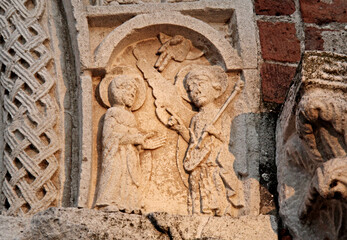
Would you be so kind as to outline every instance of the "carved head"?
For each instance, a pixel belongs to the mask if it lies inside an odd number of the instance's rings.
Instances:
[[[221,67],[217,66],[200,66],[198,65],[194,68],[188,74],[186,80],[186,84],[189,96],[193,103],[198,107],[202,107],[212,102],[219,97],[224,93],[227,87],[227,75]]]
[[[130,108],[134,105],[137,89],[138,89],[136,80],[131,76],[125,75],[119,75],[114,78],[111,82],[108,89],[108,95],[109,101],[111,106],[118,105],[123,105],[129,108]]]

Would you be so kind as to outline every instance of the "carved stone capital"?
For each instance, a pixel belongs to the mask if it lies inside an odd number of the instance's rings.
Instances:
[[[343,227],[347,224],[346,212],[347,188],[347,118],[347,97],[346,93],[347,87],[347,56],[326,52],[306,52],[304,56],[278,122],[277,133],[277,159],[279,184],[278,189],[280,196],[279,202],[280,206],[280,213],[288,227],[295,237],[302,239],[322,239],[326,237],[330,239],[343,239],[347,237]]]

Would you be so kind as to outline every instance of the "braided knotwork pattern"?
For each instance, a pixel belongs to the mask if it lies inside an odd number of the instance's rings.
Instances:
[[[57,155],[60,149],[59,140],[54,128],[57,122],[58,110],[54,95],[55,80],[48,70],[52,60],[48,37],[39,21],[41,15],[45,8],[45,0],[0,0],[0,67],[1,71],[0,80],[4,93],[3,109],[4,137],[3,165],[6,172],[2,187],[2,192],[5,197],[4,208],[4,213],[8,215],[29,215],[54,205],[58,195],[58,191],[54,181],[54,175],[58,169],[58,162]]]

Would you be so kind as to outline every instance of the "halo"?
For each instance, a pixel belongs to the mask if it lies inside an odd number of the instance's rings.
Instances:
[[[187,75],[193,68],[197,66],[196,64],[192,64],[184,67],[177,73],[175,80],[175,84],[177,87],[178,91],[179,91],[182,98],[186,101],[190,103],[191,103],[191,101],[189,97],[187,89],[185,85],[185,79]]]
[[[137,88],[136,94],[135,101],[131,109],[133,111],[135,111],[139,109],[143,105],[146,98],[146,85],[142,77],[133,68],[126,66],[116,66],[108,73],[106,75],[101,81],[99,84],[98,89],[99,96],[102,104],[103,105],[109,109],[110,105],[108,97],[108,91],[109,85],[114,78],[118,75],[126,75],[131,76],[135,79]]]
[[[183,99],[188,102],[191,103],[191,101],[189,97],[186,84],[186,80],[187,74],[193,70],[194,69],[202,69],[202,71],[206,71],[206,70],[210,69],[215,71],[214,75],[218,78],[214,80],[219,81],[220,81],[222,89],[221,90],[221,95],[224,93],[227,87],[228,83],[228,77],[223,68],[217,65],[205,65],[191,64],[182,68],[177,74],[175,78],[175,84],[177,87]]]

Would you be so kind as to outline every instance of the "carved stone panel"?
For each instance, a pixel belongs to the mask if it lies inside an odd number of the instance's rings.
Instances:
[[[256,44],[253,25],[243,19],[252,16],[251,4],[227,1],[193,1],[189,3],[168,3],[111,4],[106,8],[98,5],[88,6],[86,10],[87,22],[80,18],[79,25],[88,24],[89,30],[81,33],[89,42],[78,39],[81,54],[82,84],[82,133],[80,189],[78,206],[105,210],[119,210],[131,213],[160,211],[175,214],[227,215],[234,216],[259,214],[260,200],[259,196],[258,141],[254,124],[247,124],[252,114],[259,111],[259,79],[257,72]],[[123,12],[133,12],[133,18]]]
[[[110,106],[99,121],[99,140],[96,144],[100,152],[98,174],[93,207],[101,209],[117,209],[129,212],[140,212],[161,211],[181,214],[240,215],[245,207],[243,184],[233,166],[235,158],[229,150],[231,118],[233,114],[233,102],[238,100],[243,84],[237,72],[226,74],[222,67],[209,64],[203,51],[193,46],[192,41],[180,35],[170,36],[159,32],[157,37],[144,39],[128,46],[108,64],[106,75],[100,82],[96,93],[99,99],[99,111]]]
[[[278,123],[277,134],[277,146],[278,184],[280,211],[285,224],[297,239],[347,239],[346,229],[347,223],[347,156],[346,133],[347,99],[346,95],[347,79],[347,56],[325,52],[307,52],[303,58],[301,68],[290,91]]]

